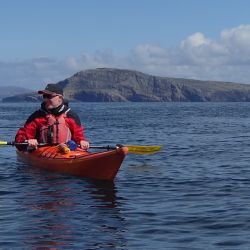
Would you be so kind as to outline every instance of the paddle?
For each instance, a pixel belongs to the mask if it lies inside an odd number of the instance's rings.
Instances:
[[[90,146],[90,148],[102,149],[113,150],[111,149],[116,149],[118,147],[127,147],[129,152],[129,153],[140,154],[152,154],[157,152],[161,150],[162,148],[162,146],[147,146],[129,145],[123,145],[111,146],[107,145],[109,146]]]
[[[116,146],[92,146],[91,144],[89,148],[96,149],[100,149],[113,150],[120,147],[127,147],[129,152],[129,153],[140,154],[152,154],[157,152],[161,150],[162,148],[162,146],[147,146],[129,145],[119,145],[119,144]],[[21,146],[26,146],[29,144],[26,142],[20,143],[14,142],[0,141],[0,146],[2,145]],[[49,144],[44,143],[40,143],[38,146],[40,147],[45,146],[49,146]]]

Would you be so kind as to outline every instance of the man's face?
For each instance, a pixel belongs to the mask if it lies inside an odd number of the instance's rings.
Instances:
[[[46,109],[52,109],[56,108],[62,104],[62,96],[58,95],[52,95],[44,94],[43,97],[45,104]]]

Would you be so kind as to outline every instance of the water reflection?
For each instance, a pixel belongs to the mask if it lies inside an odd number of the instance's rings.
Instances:
[[[125,221],[119,208],[116,195],[117,191],[114,182],[81,179],[58,175],[32,171],[34,175],[31,182],[24,185],[25,189],[22,204],[27,211],[28,216],[23,221],[22,229],[23,243],[32,249],[44,249],[48,248],[59,249],[63,248],[70,249],[78,248],[83,249],[101,249],[106,248],[113,249],[122,249],[126,244],[124,233],[126,229]]]
[[[95,207],[100,207],[115,208],[117,205],[116,195],[117,191],[114,182],[110,181],[106,181],[94,180],[89,179],[87,181],[89,185],[89,191],[92,197],[98,201],[101,201],[101,204],[97,205],[97,204],[93,206]]]

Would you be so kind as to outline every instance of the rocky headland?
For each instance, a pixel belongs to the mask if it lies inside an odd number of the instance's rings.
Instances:
[[[134,102],[214,102],[246,102],[250,101],[250,85],[244,84],[216,81],[206,81],[178,78],[160,77],[142,73],[137,71],[129,70],[106,68],[99,68],[97,69],[87,70],[81,71],[66,79],[57,83],[64,89],[65,97],[70,101],[93,102],[123,102],[127,101]],[[38,101],[42,99],[35,93],[28,93],[7,97],[2,100],[5,102]]]

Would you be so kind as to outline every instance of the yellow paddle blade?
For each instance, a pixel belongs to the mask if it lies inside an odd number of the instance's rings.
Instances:
[[[162,149],[162,145],[158,146],[145,146],[129,145],[125,145],[125,147],[127,147],[129,152],[131,153],[140,154],[152,154],[157,152],[161,150]]]
[[[8,142],[6,141],[0,141],[0,145],[8,145]]]

